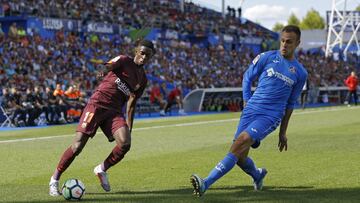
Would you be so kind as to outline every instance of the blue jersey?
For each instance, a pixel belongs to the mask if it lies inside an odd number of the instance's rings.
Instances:
[[[286,109],[292,109],[300,94],[307,78],[307,71],[296,59],[288,60],[283,57],[278,50],[274,51],[270,51],[259,54],[253,61],[244,75],[242,84],[243,86],[243,98],[246,103],[247,101],[246,108],[255,112],[277,118],[282,118]],[[252,96],[251,92],[251,87],[252,81],[258,77],[258,85]]]

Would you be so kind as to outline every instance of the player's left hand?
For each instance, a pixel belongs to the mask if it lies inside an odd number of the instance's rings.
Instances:
[[[285,149],[286,152],[287,150],[287,139],[286,135],[279,135],[279,140],[278,145],[280,153],[281,152]]]

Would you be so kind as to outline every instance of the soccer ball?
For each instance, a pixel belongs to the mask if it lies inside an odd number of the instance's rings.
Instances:
[[[85,187],[83,183],[80,180],[76,179],[69,179],[67,180],[66,180],[62,187],[62,193],[63,197],[67,200],[80,200],[82,197],[85,191]]]

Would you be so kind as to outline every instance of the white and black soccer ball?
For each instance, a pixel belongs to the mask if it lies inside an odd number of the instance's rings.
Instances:
[[[83,183],[80,180],[76,179],[69,179],[65,181],[62,187],[62,193],[63,197],[67,200],[80,200],[84,194],[85,192],[85,187]]]

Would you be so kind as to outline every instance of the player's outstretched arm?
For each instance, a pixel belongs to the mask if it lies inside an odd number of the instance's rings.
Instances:
[[[261,54],[259,54],[252,62],[249,67],[245,72],[243,76],[242,86],[243,88],[243,98],[244,102],[247,102],[250,98],[252,95],[251,91],[252,81],[257,77],[259,77],[263,70],[265,66],[266,58],[267,60],[267,55]]]
[[[112,64],[106,63],[108,64],[102,64],[98,65],[96,71],[97,71],[97,75],[96,75],[98,79],[102,79],[106,74],[114,69],[114,66]]]
[[[131,95],[129,98],[129,99],[127,103],[127,124],[129,128],[130,134],[132,130],[134,116],[135,112],[136,103],[137,99],[135,95]]]
[[[280,152],[284,149],[287,151],[287,141],[286,132],[291,115],[293,111],[294,106],[302,91],[302,89],[304,86],[305,82],[307,79],[307,73],[305,72],[300,75],[299,81],[294,87],[292,92],[289,97],[285,113],[281,122],[279,137],[279,141],[278,145]]]
[[[291,115],[293,111],[293,109],[286,109],[285,114],[281,122],[279,136],[279,140],[278,145],[280,153],[281,152],[285,149],[286,152],[287,150],[287,138],[286,133],[288,125]]]
[[[120,65],[122,62],[122,56],[120,55],[115,57],[109,61],[103,64],[99,64],[97,67],[97,78],[101,78],[100,79],[106,75],[109,72],[115,69],[120,67]]]

